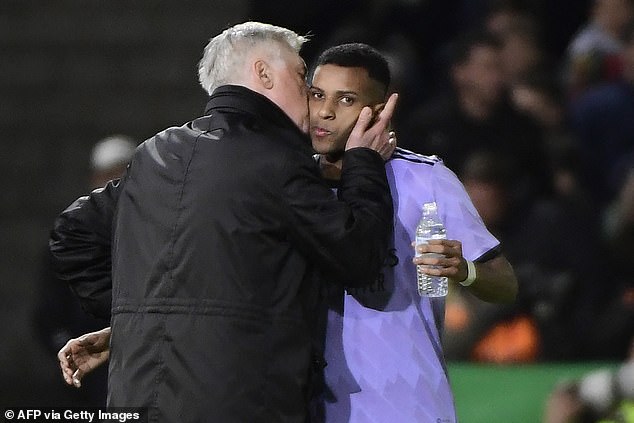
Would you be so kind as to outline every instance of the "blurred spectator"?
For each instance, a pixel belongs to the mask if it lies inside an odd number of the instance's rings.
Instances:
[[[119,178],[125,170],[129,161],[132,156],[137,145],[136,141],[129,137],[124,135],[113,135],[100,141],[93,147],[90,160],[90,188],[93,189],[104,186],[108,181]]]
[[[628,173],[616,198],[608,208],[607,217],[604,222],[603,233],[609,249],[611,260],[608,264],[614,276],[610,285],[605,287],[605,292],[597,292],[596,297],[604,299],[597,302],[595,309],[595,318],[591,327],[593,342],[590,346],[593,354],[600,358],[622,359],[627,349],[627,340],[634,338],[634,278],[632,274],[631,267],[634,260],[634,215],[634,158],[630,158]]]
[[[578,380],[560,383],[550,395],[546,404],[543,423],[634,423],[634,338],[631,339],[629,357],[620,367],[613,371],[609,369],[599,369],[589,373]]]
[[[511,85],[511,99],[515,107],[533,118],[541,128],[544,139],[545,151],[549,158],[550,167],[552,172],[554,193],[561,197],[577,203],[577,205],[591,213],[589,194],[581,180],[581,156],[578,143],[569,127],[569,122],[567,118],[563,92],[555,77],[545,72],[539,72],[522,77]]]
[[[109,322],[91,316],[83,312],[76,298],[69,289],[67,283],[56,278],[50,267],[48,246],[44,253],[43,265],[40,280],[38,304],[35,309],[34,323],[40,339],[53,360],[61,347],[71,338],[109,326]],[[99,141],[92,149],[90,160],[89,188],[93,189],[104,186],[108,181],[120,177],[124,171],[136,147],[137,143],[127,136],[115,135]],[[62,404],[54,404],[60,406],[106,406],[107,367],[95,371],[91,376],[91,381],[84,389],[78,390],[67,386],[59,387],[64,392],[60,394]]]
[[[634,152],[634,31],[631,26],[626,39],[625,47],[620,56],[624,65],[621,79],[615,82],[607,83],[589,90],[570,105],[571,123],[582,155],[584,183],[588,188],[600,210],[614,198],[632,163],[631,158]]]
[[[501,51],[501,58],[503,74],[507,84],[511,84],[517,81],[545,68],[547,62],[545,53],[541,47],[539,29],[536,21],[527,16],[526,15],[514,22],[505,31],[498,33],[502,43]]]
[[[452,90],[411,113],[399,139],[402,146],[416,152],[439,155],[450,168],[458,170],[464,166],[466,158],[476,151],[489,151],[502,156],[511,164],[514,194],[525,199],[548,193],[550,188],[550,178],[540,130],[530,118],[517,112],[511,105],[505,88],[501,65],[500,46],[498,39],[486,33],[468,34],[456,43],[453,50],[450,72]]]
[[[620,55],[624,47],[623,38],[623,32],[631,22],[634,14],[634,6],[631,0],[594,0],[591,8],[588,22],[575,36],[570,43],[567,51],[566,78],[570,94],[575,96],[581,93],[587,88],[600,82],[614,80],[620,75],[622,67]]]
[[[488,10],[484,19],[484,25],[487,31],[491,32],[492,34],[501,35],[507,32],[512,27],[516,25],[518,21],[521,21],[523,17],[522,11],[516,1],[508,0],[494,0],[489,2]]]
[[[583,329],[594,318],[588,305],[589,285],[600,280],[596,265],[602,262],[593,221],[589,222],[572,207],[553,199],[539,200],[529,204],[520,204],[511,196],[508,176],[512,169],[510,163],[502,157],[489,153],[477,153],[469,157],[460,176],[467,191],[487,227],[500,241],[505,254],[513,265],[520,284],[518,300],[513,307],[492,309],[477,304],[467,295],[457,299],[454,292],[448,300],[444,343],[448,359],[471,359],[496,362],[524,362],[538,360],[563,360],[583,358],[585,341]]]
[[[543,47],[549,56],[558,57],[562,54],[570,40],[571,36],[575,33],[580,25],[585,22],[588,6],[592,0],[561,0],[557,1],[539,0],[488,0],[488,10],[483,20],[485,28],[492,33],[500,35],[512,27],[518,25],[523,26],[527,20],[533,25],[539,23],[538,31],[542,36]],[[472,0],[464,0],[466,4]]]

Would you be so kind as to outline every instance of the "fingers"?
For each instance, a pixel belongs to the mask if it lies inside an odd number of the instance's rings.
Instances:
[[[82,386],[80,381],[84,374],[79,365],[75,361],[75,354],[77,350],[77,347],[82,347],[87,343],[89,346],[91,343],[88,336],[84,335],[81,337],[69,340],[60,350],[57,355],[64,380],[68,385],[72,385],[78,388]]]
[[[390,144],[395,144],[395,136],[392,137],[392,143],[389,143],[390,133],[386,131],[393,113],[395,109],[398,96],[396,93],[390,96],[383,109],[378,115],[373,124],[373,113],[371,107],[364,107],[361,111],[357,120],[351,132],[346,145],[346,150],[358,147],[365,147],[373,149],[383,156],[393,148]]]
[[[382,135],[383,140],[380,146],[377,151],[386,162],[392,155],[396,147],[396,136],[394,131],[388,131],[390,132],[385,131]]]
[[[81,386],[81,379],[83,376],[83,372],[79,369],[78,369],[73,373],[72,378],[72,383],[76,388],[80,388]]]
[[[74,369],[74,363],[72,362],[71,345],[72,340],[69,340],[60,350],[57,355],[60,364],[60,368],[62,372],[62,375],[67,384],[72,384],[72,376]]]
[[[461,244],[459,241],[439,240],[429,240],[427,244],[414,245],[416,252],[419,255],[413,258],[413,262],[418,265],[429,266],[438,266],[446,268],[451,267],[457,267],[463,259],[461,249]]]
[[[76,367],[72,359],[72,354],[66,350],[66,347],[63,347],[58,354],[58,358],[60,363],[60,369],[65,382],[70,385],[74,384],[73,383],[72,378],[74,371]]]
[[[442,254],[448,257],[462,257],[462,245],[460,241],[439,239],[428,240],[427,244],[422,244],[415,246],[417,253],[433,253]]]
[[[393,93],[389,98],[384,107],[379,114],[374,126],[378,128],[382,131],[386,129],[392,117],[395,110],[398,99],[398,93]]]
[[[388,139],[388,144],[393,145],[391,146],[396,147],[396,140],[397,140],[395,131],[389,131],[388,134],[389,138]]]
[[[72,385],[72,377],[73,371],[68,367],[63,366],[60,362],[60,365],[62,376],[64,380],[68,385]]]
[[[356,123],[352,130],[349,138],[353,139],[361,138],[363,135],[372,119],[372,111],[370,107],[364,107],[361,111],[358,118]]]

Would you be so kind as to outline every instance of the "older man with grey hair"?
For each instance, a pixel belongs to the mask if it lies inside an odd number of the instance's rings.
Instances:
[[[382,112],[373,117],[370,108],[364,109],[348,140],[337,198],[321,178],[307,138],[308,114],[305,65],[298,52],[306,39],[289,30],[252,21],[229,28],[209,42],[199,66],[200,82],[211,96],[204,116],[179,127],[170,128],[145,141],[137,149],[125,177],[76,201],[59,216],[51,236],[51,247],[59,275],[68,281],[88,312],[111,318],[109,407],[145,407],[152,422],[305,422],[314,360],[313,339],[322,278],[352,286],[374,280],[385,257],[392,224],[392,204],[381,155],[390,151],[386,127],[397,99],[392,97]],[[81,358],[70,350],[60,358],[72,369],[78,367]]]

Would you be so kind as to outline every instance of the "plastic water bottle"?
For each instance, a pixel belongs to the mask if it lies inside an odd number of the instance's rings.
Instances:
[[[415,242],[416,246],[423,244],[427,244],[429,239],[446,239],[446,230],[438,215],[437,206],[435,202],[432,202],[423,204],[421,217],[416,230],[416,238]],[[448,289],[448,277],[431,276],[424,273],[421,266],[417,266],[417,287],[419,295],[430,297],[442,297],[447,295]],[[433,253],[426,253],[425,256],[434,257],[442,257],[442,255]],[[415,252],[417,257],[423,254]]]

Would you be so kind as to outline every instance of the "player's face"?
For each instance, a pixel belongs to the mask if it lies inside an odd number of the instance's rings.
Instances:
[[[364,106],[370,106],[375,110],[379,110],[383,106],[384,95],[381,84],[369,77],[367,70],[357,67],[343,67],[332,64],[327,64],[318,67],[315,71],[309,93],[310,131],[313,149],[319,154],[335,154],[343,152],[348,138],[356,122],[360,112]]]

